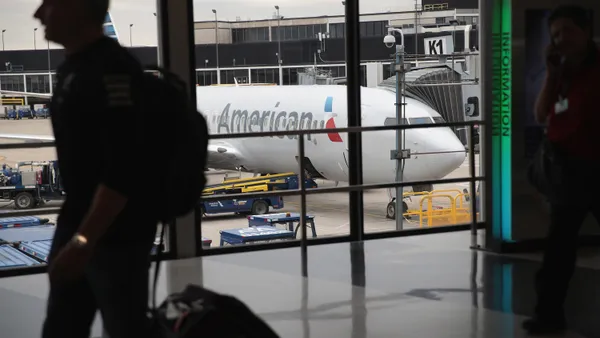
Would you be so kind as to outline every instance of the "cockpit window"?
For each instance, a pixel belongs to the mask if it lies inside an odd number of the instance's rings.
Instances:
[[[433,117],[434,123],[446,123],[445,119],[444,118],[440,116],[435,116],[437,117]]]
[[[423,117],[419,118],[409,118],[410,124],[416,124],[414,125],[421,124],[431,124],[432,122],[431,118],[429,117]]]
[[[396,118],[386,118],[384,124],[386,126],[388,126],[397,125],[396,120],[397,122]],[[407,125],[409,124],[407,120],[408,119],[403,118],[402,121],[403,121],[403,125]]]

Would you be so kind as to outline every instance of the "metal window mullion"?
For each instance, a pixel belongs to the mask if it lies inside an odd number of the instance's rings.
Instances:
[[[473,179],[476,177],[475,158],[475,145],[473,141],[474,133],[474,125],[468,126],[467,141],[468,150],[469,166],[469,175],[470,179],[469,184],[469,189],[471,220],[471,247],[474,248],[478,247],[477,236],[478,232],[477,221],[477,202],[476,181]]]
[[[179,76],[186,84],[189,91],[189,97],[192,102],[196,102],[195,77],[195,61],[193,27],[193,3],[186,1],[157,0],[157,19],[159,23],[159,42],[158,47],[162,67]],[[197,219],[195,211],[175,221],[177,231],[174,230],[175,226],[171,226],[169,230],[172,240],[173,247],[171,247],[177,258],[187,258],[197,256],[198,252],[197,242],[199,227],[196,226]]]
[[[304,163],[305,155],[305,140],[303,135],[298,136],[298,159],[300,176],[299,174],[299,180],[301,203],[300,227],[301,233],[301,272],[303,277],[308,277],[307,237],[306,220],[307,209],[306,196],[306,184],[305,186],[306,175]]]
[[[480,195],[483,202],[480,209],[481,217],[485,222],[486,225],[484,249],[489,249],[493,251],[499,252],[501,243],[495,240],[493,235],[492,222],[493,217],[492,192],[492,140],[491,126],[492,116],[492,77],[493,73],[492,68],[492,38],[493,4],[486,0],[479,0],[480,15],[479,32],[480,77],[481,81],[480,87],[481,95],[481,99],[480,112],[482,112],[482,120],[479,125],[484,127],[479,129],[480,135],[480,158],[480,170],[483,169],[483,175],[484,179],[480,189]]]
[[[360,34],[359,11],[359,0],[347,0],[345,7],[345,13],[346,33],[345,37],[347,77],[347,105],[348,127],[361,127],[361,119],[360,60]],[[362,185],[363,180],[362,161],[362,135],[359,131],[354,133],[348,133],[349,175],[349,186]],[[363,197],[363,191],[351,191],[349,201],[349,212],[350,238],[353,242],[363,240],[364,230]]]

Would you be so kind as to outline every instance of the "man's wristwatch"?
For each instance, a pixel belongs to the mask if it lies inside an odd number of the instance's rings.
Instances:
[[[79,248],[84,248],[87,246],[88,242],[87,238],[84,236],[78,233],[76,233],[71,239],[71,243],[75,246]]]

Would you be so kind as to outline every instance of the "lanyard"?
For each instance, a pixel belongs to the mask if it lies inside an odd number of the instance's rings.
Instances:
[[[565,70],[564,67],[561,71],[559,78],[558,87],[558,94],[559,102],[560,102],[567,98],[569,91],[571,87],[573,75],[569,76],[570,77],[565,76]]]

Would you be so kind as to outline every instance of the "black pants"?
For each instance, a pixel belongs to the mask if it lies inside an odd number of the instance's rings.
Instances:
[[[98,247],[85,272],[84,278],[69,285],[55,286],[51,284],[47,310],[47,314],[43,327],[42,338],[88,338],[96,312],[100,310],[105,329],[111,338],[150,337],[150,321],[147,317],[149,286],[150,251],[156,234],[152,231],[143,230],[133,246],[105,244]],[[70,237],[68,233],[61,233],[58,228],[51,251],[50,262]]]
[[[569,282],[573,275],[576,264],[578,235],[583,222],[590,211],[600,223],[600,200],[591,196],[584,197],[572,196],[571,202],[551,205],[551,222],[547,238],[547,245],[545,249],[542,266],[536,277],[536,288],[538,295],[538,300],[535,310],[536,315],[552,318],[563,318],[563,306],[566,298]]]

